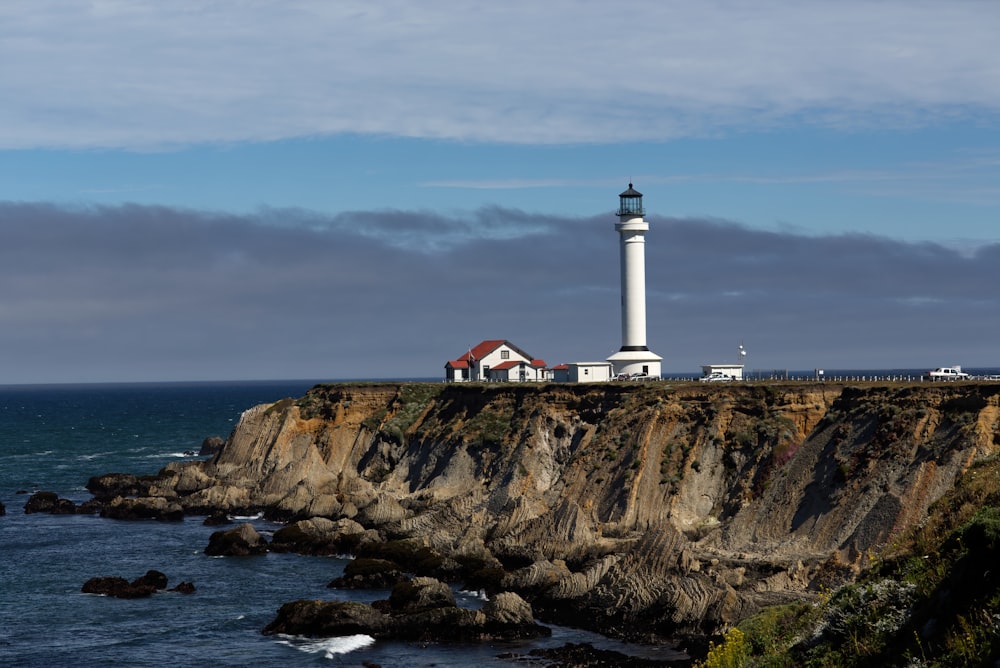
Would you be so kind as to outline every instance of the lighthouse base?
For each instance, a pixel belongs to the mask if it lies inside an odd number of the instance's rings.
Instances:
[[[620,350],[606,359],[612,363],[613,372],[617,378],[626,375],[632,377],[646,377],[658,380],[661,376],[661,366],[662,358],[648,350]]]

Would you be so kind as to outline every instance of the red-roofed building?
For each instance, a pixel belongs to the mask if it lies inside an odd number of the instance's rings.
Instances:
[[[509,382],[521,382],[546,380],[548,378],[546,366],[544,360],[533,360],[529,361],[517,360],[508,360],[490,368],[487,379],[492,381]]]
[[[513,382],[548,380],[549,376],[544,361],[535,359],[506,340],[485,340],[460,357],[445,363],[445,380],[452,382],[487,380],[515,381]]]

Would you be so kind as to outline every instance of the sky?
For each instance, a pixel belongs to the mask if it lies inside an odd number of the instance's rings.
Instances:
[[[0,12],[0,384],[264,379],[443,378],[443,365],[483,339],[505,339],[550,364],[603,360],[621,346],[617,197],[631,182],[642,192],[650,230],[646,237],[647,339],[668,373],[699,373],[702,364],[736,362],[743,342],[748,370],[1000,367],[1000,2],[719,1],[379,2],[275,0],[5,0]]]

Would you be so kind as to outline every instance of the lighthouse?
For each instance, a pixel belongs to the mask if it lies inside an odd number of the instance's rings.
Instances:
[[[614,374],[656,378],[660,378],[662,358],[649,350],[646,338],[645,259],[645,234],[649,229],[649,225],[643,218],[644,212],[641,194],[629,183],[628,189],[620,194],[619,220],[614,229],[619,233],[620,247],[622,345],[619,351],[607,358],[612,363]]]

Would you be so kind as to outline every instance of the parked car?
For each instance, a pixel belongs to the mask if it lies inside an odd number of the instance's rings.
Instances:
[[[716,371],[698,379],[702,382],[730,382],[735,379],[731,376],[726,374],[718,371]]]
[[[942,367],[927,372],[923,375],[923,379],[928,380],[967,380],[971,378],[969,374],[962,371],[960,366]]]

